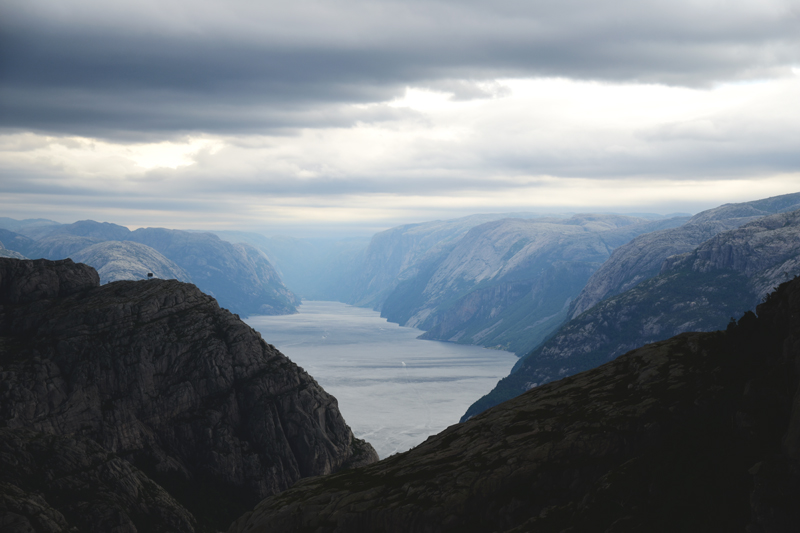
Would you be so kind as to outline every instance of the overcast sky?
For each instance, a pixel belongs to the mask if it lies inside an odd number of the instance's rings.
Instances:
[[[374,1],[34,0],[0,0],[0,215],[18,218],[41,217],[67,222],[88,218],[131,226],[257,230],[267,234],[370,233],[396,224],[482,213],[512,211],[693,212],[716,205],[800,191],[800,0],[512,0]]]

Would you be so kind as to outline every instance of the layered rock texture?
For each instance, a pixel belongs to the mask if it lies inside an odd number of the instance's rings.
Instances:
[[[800,208],[800,192],[739,204],[728,204],[699,213],[677,228],[665,229],[641,235],[615,250],[610,257],[593,275],[571,306],[569,316],[573,319],[603,300],[632,288],[643,281],[655,276],[660,272],[663,261],[668,257],[688,252],[719,233],[738,227],[768,215],[792,211]]]
[[[753,308],[780,283],[800,273],[800,210],[761,218],[738,228],[718,234],[689,253],[673,256],[663,261],[660,274],[643,282],[623,293],[604,300],[561,327],[557,333],[519,361],[509,376],[500,381],[493,391],[470,407],[465,416],[467,418],[538,385],[592,368],[642,344],[659,341],[685,331],[710,331],[723,328],[731,318]]]
[[[506,219],[485,223],[473,228],[450,246],[442,245],[415,264],[416,274],[401,282],[386,299],[380,311],[390,321],[426,330],[421,338],[482,345],[525,354],[565,320],[570,302],[577,296],[591,275],[609,256],[612,250],[639,234],[681,224],[685,218],[652,221],[616,215],[577,215],[567,219]]]
[[[266,499],[230,526],[229,533],[292,532],[379,532],[680,531],[800,531],[800,395],[797,388],[800,363],[800,279],[784,285],[767,302],[722,333],[688,333],[634,350],[598,368],[535,389],[433,437],[410,451],[361,469],[301,481],[287,491]]]
[[[134,242],[106,241],[82,249],[71,256],[74,261],[94,266],[97,270],[100,277],[100,283],[104,284],[114,281],[148,279],[148,273],[159,279],[175,279],[186,282],[191,282],[191,276],[184,270],[151,247]]]
[[[456,219],[405,225],[389,229],[374,235],[363,255],[362,263],[358,268],[357,280],[351,294],[346,301],[354,305],[372,307],[380,311],[385,300],[400,283],[413,278],[428,268],[429,263],[438,259],[442,253],[450,250],[470,229],[485,223],[514,215],[494,215],[488,214],[471,216]],[[535,215],[519,213],[519,218],[529,218]]]
[[[9,242],[6,247],[30,258],[62,259],[69,257],[95,267],[100,273],[102,283],[126,279],[145,279],[149,272],[160,278],[191,282],[216,298],[222,306],[242,315],[296,313],[300,299],[286,287],[264,253],[247,244],[231,244],[210,233],[191,232],[158,228],[142,228],[132,232],[123,226],[86,220],[66,225],[33,226],[39,229],[35,240],[8,230],[0,230],[0,241]]]
[[[29,506],[40,506],[51,530],[114,531],[113,527],[84,530],[81,514],[102,499],[102,524],[119,524],[119,531],[214,531],[223,527],[258,500],[287,488],[303,476],[319,475],[378,460],[370,445],[354,438],[332,398],[317,383],[239,319],[194,286],[172,280],[122,281],[100,286],[98,273],[89,266],[63,261],[0,259],[0,425],[6,433],[1,436],[19,468],[1,475],[4,531],[27,531],[25,524],[33,524]],[[51,487],[34,480],[62,480]],[[98,478],[106,485],[96,488]]]

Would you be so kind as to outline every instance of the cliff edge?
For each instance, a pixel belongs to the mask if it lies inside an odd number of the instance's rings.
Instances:
[[[74,439],[83,447],[88,439],[109,453],[126,460],[194,515],[198,531],[220,529],[259,500],[288,488],[302,477],[319,475],[378,460],[370,445],[355,438],[339,412],[336,400],[303,371],[240,320],[194,286],[173,280],[121,281],[100,286],[97,272],[85,265],[64,261],[0,259],[0,427]],[[148,531],[147,520],[129,515],[131,531]],[[26,443],[31,437],[13,437]],[[46,502],[58,510],[58,502]]]

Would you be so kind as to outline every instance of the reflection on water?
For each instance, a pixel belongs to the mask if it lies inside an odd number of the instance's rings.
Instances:
[[[341,412],[357,437],[364,438],[374,446],[381,458],[409,449],[434,434],[457,422],[471,404],[492,389],[499,379],[506,376],[517,359],[512,353],[450,343],[417,340],[422,331],[389,323],[376,312],[335,302],[305,301],[296,315],[251,317],[245,320],[272,344],[315,378],[325,390],[337,398]]]

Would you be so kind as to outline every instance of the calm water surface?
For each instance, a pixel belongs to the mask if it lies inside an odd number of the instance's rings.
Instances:
[[[374,311],[334,302],[305,301],[299,308],[299,314],[282,316],[252,316],[245,321],[262,334],[263,338],[276,347],[315,378],[325,390],[337,398],[341,412],[357,437],[365,439],[373,445],[381,458],[407,450],[458,421],[472,403],[492,389],[499,379],[507,375],[517,358],[508,352],[434,341],[419,340],[420,330],[389,323]]]

